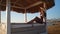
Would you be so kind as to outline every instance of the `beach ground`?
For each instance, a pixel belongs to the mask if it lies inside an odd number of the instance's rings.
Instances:
[[[53,26],[48,26],[48,34],[60,34],[60,22],[56,24],[51,25]]]

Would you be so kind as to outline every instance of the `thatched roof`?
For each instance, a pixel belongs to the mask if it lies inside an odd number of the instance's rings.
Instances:
[[[45,2],[47,7],[46,9],[48,9],[54,6],[55,4],[54,5],[54,0],[10,0],[11,2],[11,10],[21,13],[26,13],[24,12],[26,8],[27,12],[28,13],[32,13],[39,12],[40,9],[38,8],[43,7],[43,4],[41,3]],[[4,11],[6,8],[6,0],[0,0],[0,5],[2,8],[0,10]]]

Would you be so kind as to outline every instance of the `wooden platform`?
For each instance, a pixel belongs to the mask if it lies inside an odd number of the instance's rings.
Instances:
[[[11,26],[12,24],[11,29],[11,34],[38,34],[46,32],[46,26],[43,24],[33,24],[33,26],[32,28],[32,24],[17,24],[19,23],[13,24],[12,22]],[[3,32],[2,34],[6,33],[4,32],[5,28],[4,28],[5,25],[3,23],[4,26],[2,26],[3,28],[2,31],[3,29],[2,33]]]
[[[12,32],[10,33],[15,34],[38,34],[46,32],[46,28],[44,24],[33,24],[33,26],[32,28],[32,24],[13,24],[12,27]]]

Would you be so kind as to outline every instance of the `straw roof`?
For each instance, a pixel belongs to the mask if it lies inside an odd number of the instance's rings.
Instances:
[[[54,6],[55,4],[54,5],[54,0],[10,0],[11,2],[11,10],[15,11],[19,13],[25,13],[25,8],[28,14],[29,13],[34,13],[39,12],[40,9],[38,8],[43,7],[43,2],[45,2],[47,7],[45,8],[48,9]],[[0,0],[0,5],[2,8],[0,10],[4,11],[6,8],[6,0]]]

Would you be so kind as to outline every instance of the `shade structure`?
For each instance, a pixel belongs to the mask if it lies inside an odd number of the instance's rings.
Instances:
[[[11,4],[11,10],[14,11],[18,12],[19,13],[25,13],[25,9],[26,9],[26,13],[34,13],[39,12],[40,9],[38,8],[43,7],[43,3],[45,2],[47,7],[45,8],[48,9],[54,6],[55,5],[54,0],[10,0]],[[1,5],[0,3],[0,5],[2,8],[0,10],[4,11],[6,8],[6,0],[0,0]]]
[[[6,14],[7,14],[6,32],[7,34],[11,34],[11,31],[10,31],[11,29],[10,28],[12,27],[10,26],[11,24],[10,24],[10,8],[12,11],[18,12],[18,13],[25,13],[26,14],[26,13],[36,13],[36,12],[40,12],[40,10],[41,10],[42,16],[44,18],[47,19],[45,18],[46,16],[43,15],[45,14],[45,11],[43,11],[42,9],[40,9],[40,7],[44,8],[48,10],[49,8],[53,7],[55,4],[54,4],[54,0],[0,0],[0,7],[1,9],[0,9],[2,11],[6,10]],[[46,5],[45,5],[46,7],[44,7],[44,2]],[[27,21],[27,18],[26,21]],[[11,4],[11,5],[10,5]],[[2,7],[2,8],[1,7]],[[46,21],[45,21],[46,22]]]

